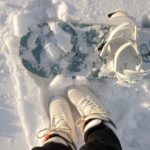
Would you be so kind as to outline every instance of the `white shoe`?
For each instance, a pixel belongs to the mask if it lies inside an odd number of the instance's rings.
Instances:
[[[105,58],[111,55],[111,57],[106,59],[113,59],[116,52],[119,47],[126,43],[126,42],[130,40],[134,41],[136,40],[137,32],[137,27],[135,21],[126,13],[122,11],[116,11],[109,14],[108,15],[108,24],[112,25],[112,30],[111,30],[107,40],[106,43],[102,49],[102,50],[100,54],[101,57]]]
[[[107,121],[109,122],[110,120],[108,116],[108,114],[100,102],[100,101],[88,88],[84,87],[76,87],[74,88],[70,88],[68,91],[68,96],[70,100],[74,105],[77,109],[81,116],[80,124],[81,128],[81,131],[84,133],[90,128],[93,126],[101,123],[101,121]],[[91,122],[93,123],[90,123]]]
[[[55,97],[54,99],[53,97],[51,104],[50,102],[49,110],[51,121],[51,125],[49,129],[46,129],[42,130],[38,133],[38,137],[40,138],[44,138],[45,143],[49,142],[60,143],[61,143],[67,146],[71,146],[73,150],[77,149],[76,148],[75,145],[77,141],[77,139],[75,125],[70,108],[65,99],[61,97]]]

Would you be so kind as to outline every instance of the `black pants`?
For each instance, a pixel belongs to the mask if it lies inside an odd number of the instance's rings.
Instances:
[[[85,142],[86,144],[79,149],[82,150],[122,150],[120,143],[117,137],[111,129],[102,123],[103,124],[98,125],[98,126],[93,128],[86,133],[85,134]],[[42,147],[36,147],[31,150],[72,150],[71,147],[63,145],[64,144],[52,143],[47,143]]]

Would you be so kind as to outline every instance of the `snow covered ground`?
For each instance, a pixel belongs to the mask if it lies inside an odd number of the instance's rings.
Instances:
[[[119,85],[114,81],[110,80],[88,81],[83,77],[79,77],[75,80],[58,76],[50,83],[49,79],[45,79],[37,77],[26,71],[21,62],[18,54],[19,40],[22,35],[26,32],[28,27],[36,23],[41,23],[46,22],[51,18],[58,18],[63,20],[70,19],[91,22],[104,22],[106,14],[110,11],[116,9],[122,9],[128,12],[130,15],[135,16],[140,25],[143,19],[145,25],[149,26],[150,18],[150,0],[118,0],[114,1],[110,0],[25,0],[0,0],[0,145],[1,149],[8,150],[10,149],[15,150],[30,150],[32,147],[40,144],[36,137],[37,131],[41,129],[49,126],[48,107],[49,99],[55,95],[62,95],[67,98],[65,90],[68,86],[74,84],[80,85],[81,84],[89,86],[100,98],[103,103],[109,111],[118,128],[117,132],[124,150],[150,150],[150,92],[150,79],[144,79],[136,84],[127,86],[123,85]],[[77,143],[79,148],[81,143]],[[62,82],[66,84],[61,85]]]

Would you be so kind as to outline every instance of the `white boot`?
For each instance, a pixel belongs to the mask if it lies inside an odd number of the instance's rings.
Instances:
[[[100,102],[100,101],[88,88],[84,87],[73,87],[75,88],[70,88],[68,91],[68,96],[70,100],[75,106],[79,112],[82,117],[81,120],[81,131],[84,133],[90,128],[95,126],[101,123],[101,121],[104,121],[109,122],[110,120],[108,114]]]
[[[122,11],[114,11],[116,12],[109,13],[108,16],[109,24],[112,25],[112,28],[109,35],[107,40],[106,43],[102,43],[103,44],[101,47],[101,43],[97,46],[102,48],[101,49],[100,56],[106,62],[102,65],[101,69],[101,73],[99,75],[100,77],[107,76],[115,76],[119,81],[123,82],[132,83],[136,83],[137,80],[141,79],[146,76],[149,77],[150,73],[150,70],[148,66],[147,68],[149,61],[149,52],[148,47],[149,43],[150,31],[146,29],[138,28],[137,24],[134,18],[130,16],[126,13]]]
[[[45,129],[40,131],[42,132],[39,132],[38,137],[41,138],[43,137],[45,142],[44,144],[48,142],[60,143],[65,145],[67,146],[71,146],[73,150],[77,149],[76,148],[75,145],[77,140],[76,133],[75,125],[70,108],[65,99],[61,97],[55,97],[54,99],[53,97],[51,104],[50,102],[49,110],[51,121],[51,125],[50,129]]]

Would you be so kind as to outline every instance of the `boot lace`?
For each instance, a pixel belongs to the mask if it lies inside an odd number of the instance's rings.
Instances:
[[[92,116],[94,115],[99,116],[100,119],[108,120],[108,116],[105,111],[104,111],[102,107],[99,106],[90,100],[91,98],[88,96],[84,97],[83,98],[81,101],[82,102],[77,105],[79,106],[77,106],[79,111],[82,116],[79,120],[78,119],[76,123],[77,125],[77,126],[81,128],[82,131],[83,129],[83,127],[86,121],[87,121],[87,117]]]
[[[68,134],[66,135],[70,135],[71,131],[71,129],[68,123],[65,121],[64,116],[63,114],[57,114],[59,115],[55,115],[52,119],[52,127],[46,128],[45,128],[41,130],[37,133],[37,138],[44,138],[44,142],[45,141],[50,138],[50,134],[53,132],[62,132]]]

